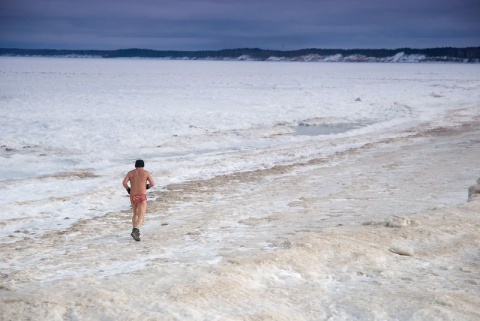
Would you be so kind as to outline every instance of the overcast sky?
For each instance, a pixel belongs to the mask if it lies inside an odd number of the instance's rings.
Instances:
[[[143,48],[161,50],[212,50],[230,48],[253,48],[289,50],[304,48],[333,48],[338,49],[361,48],[400,48],[404,47],[421,48],[453,46],[457,47],[480,46],[480,0],[169,0],[0,0],[0,47],[7,48],[98,49]]]

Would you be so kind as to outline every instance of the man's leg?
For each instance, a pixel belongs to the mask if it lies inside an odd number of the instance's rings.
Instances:
[[[136,227],[135,223],[136,225],[136,216],[137,208],[137,204],[132,204],[132,208],[133,212],[132,217],[132,227],[134,228]]]
[[[134,239],[136,241],[140,241],[140,233],[139,228],[143,223],[144,218],[146,210],[147,202],[145,201],[138,204],[132,204],[133,214],[132,219],[132,223],[133,227],[131,235]]]
[[[134,228],[139,228],[143,223],[147,205],[147,202],[145,201],[138,204],[134,205],[133,206],[133,212],[132,223]]]

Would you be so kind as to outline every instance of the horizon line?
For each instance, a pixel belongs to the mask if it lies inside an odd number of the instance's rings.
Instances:
[[[46,50],[69,51],[110,51],[133,50],[163,51],[176,52],[201,52],[212,51],[216,52],[220,51],[237,50],[258,50],[265,51],[288,52],[298,51],[305,50],[334,50],[338,51],[361,50],[380,50],[393,51],[406,49],[417,50],[440,49],[469,49],[480,48],[480,44],[479,46],[473,46],[457,47],[453,46],[425,47],[422,48],[418,47],[409,47],[385,48],[358,48],[347,48],[349,49],[333,48],[307,47],[298,49],[292,49],[288,50],[282,49],[267,49],[256,47],[241,47],[217,49],[191,49],[187,50],[171,49],[155,49],[135,47],[126,48],[108,49],[68,49],[64,48],[60,49],[50,48],[29,48],[7,47],[0,47],[0,50]]]

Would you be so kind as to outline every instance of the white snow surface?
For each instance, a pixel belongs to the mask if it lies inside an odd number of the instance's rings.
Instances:
[[[478,201],[466,202],[467,187],[479,178],[478,161],[480,157],[480,64],[385,64],[204,61],[179,61],[132,59],[88,59],[0,57],[0,189],[0,243],[3,252],[0,261],[0,319],[73,320],[131,320],[143,318],[166,320],[479,320],[480,273]],[[120,181],[138,158],[142,158],[158,184],[150,193],[142,241],[136,244],[129,236],[130,203]],[[301,134],[300,128],[308,128],[310,134]]]

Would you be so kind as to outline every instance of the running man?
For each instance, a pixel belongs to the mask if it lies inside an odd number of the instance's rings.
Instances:
[[[128,172],[123,181],[123,185],[130,196],[133,211],[132,222],[133,227],[131,235],[135,241],[140,241],[140,233],[139,229],[143,222],[147,206],[146,190],[154,186],[155,182],[149,172],[144,170],[144,160],[136,160],[135,165],[135,169]],[[130,187],[128,186],[128,182],[130,182]]]

